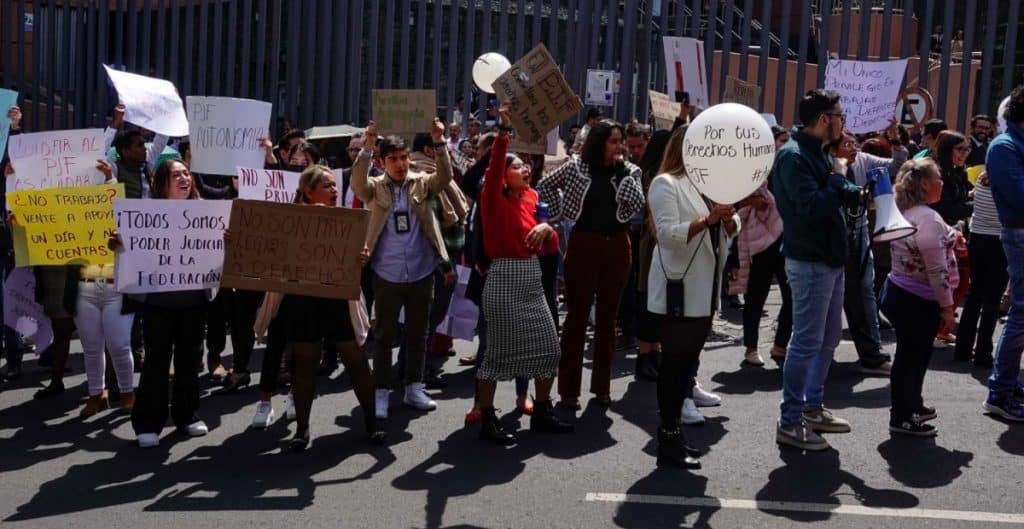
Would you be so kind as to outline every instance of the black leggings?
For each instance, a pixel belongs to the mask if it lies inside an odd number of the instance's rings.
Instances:
[[[674,429],[679,423],[684,398],[688,393],[693,379],[692,375],[702,349],[710,332],[712,321],[712,317],[678,318],[663,316],[661,326],[662,357],[657,384],[657,391],[659,410],[662,426],[667,429]]]
[[[777,324],[773,345],[783,349],[787,348],[792,332],[792,294],[785,271],[785,259],[781,252],[781,237],[773,245],[752,257],[743,311],[743,336],[744,346],[751,349],[757,348],[759,340],[759,328],[763,308],[770,291],[773,276],[779,284],[782,303],[776,320]]]
[[[227,332],[226,325],[230,325],[231,342],[234,358],[232,370],[237,373],[248,373],[250,360],[255,343],[253,328],[258,310],[265,293],[244,290],[222,289],[208,307],[206,339],[208,363],[220,362],[220,355],[226,347]]]

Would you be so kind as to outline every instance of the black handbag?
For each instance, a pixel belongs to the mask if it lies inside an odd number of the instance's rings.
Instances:
[[[682,276],[678,279],[671,279],[668,275],[663,263],[662,257],[662,253],[659,248],[659,263],[662,269],[667,282],[666,293],[666,314],[671,317],[677,318],[681,318],[685,316],[685,285],[684,280],[692,264],[707,233],[706,229],[702,234],[697,250],[695,250]]]

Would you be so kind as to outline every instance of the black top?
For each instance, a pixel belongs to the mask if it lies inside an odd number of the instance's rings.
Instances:
[[[615,198],[616,190],[611,181],[615,171],[615,167],[607,166],[591,166],[590,171],[591,182],[584,198],[583,206],[574,228],[588,232],[610,235],[624,231],[628,228],[628,223],[620,223],[616,216],[618,206]]]

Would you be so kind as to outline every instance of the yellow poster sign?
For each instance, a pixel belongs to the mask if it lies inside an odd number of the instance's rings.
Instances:
[[[107,246],[108,239],[116,226],[113,214],[113,199],[124,198],[124,184],[106,184],[104,185],[19,191],[7,194],[8,204],[15,218],[15,228],[13,232],[16,266],[114,264],[114,254]]]

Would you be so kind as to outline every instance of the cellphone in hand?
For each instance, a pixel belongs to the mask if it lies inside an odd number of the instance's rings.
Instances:
[[[677,102],[689,105],[690,97],[689,93],[686,91],[676,91],[675,94]]]

